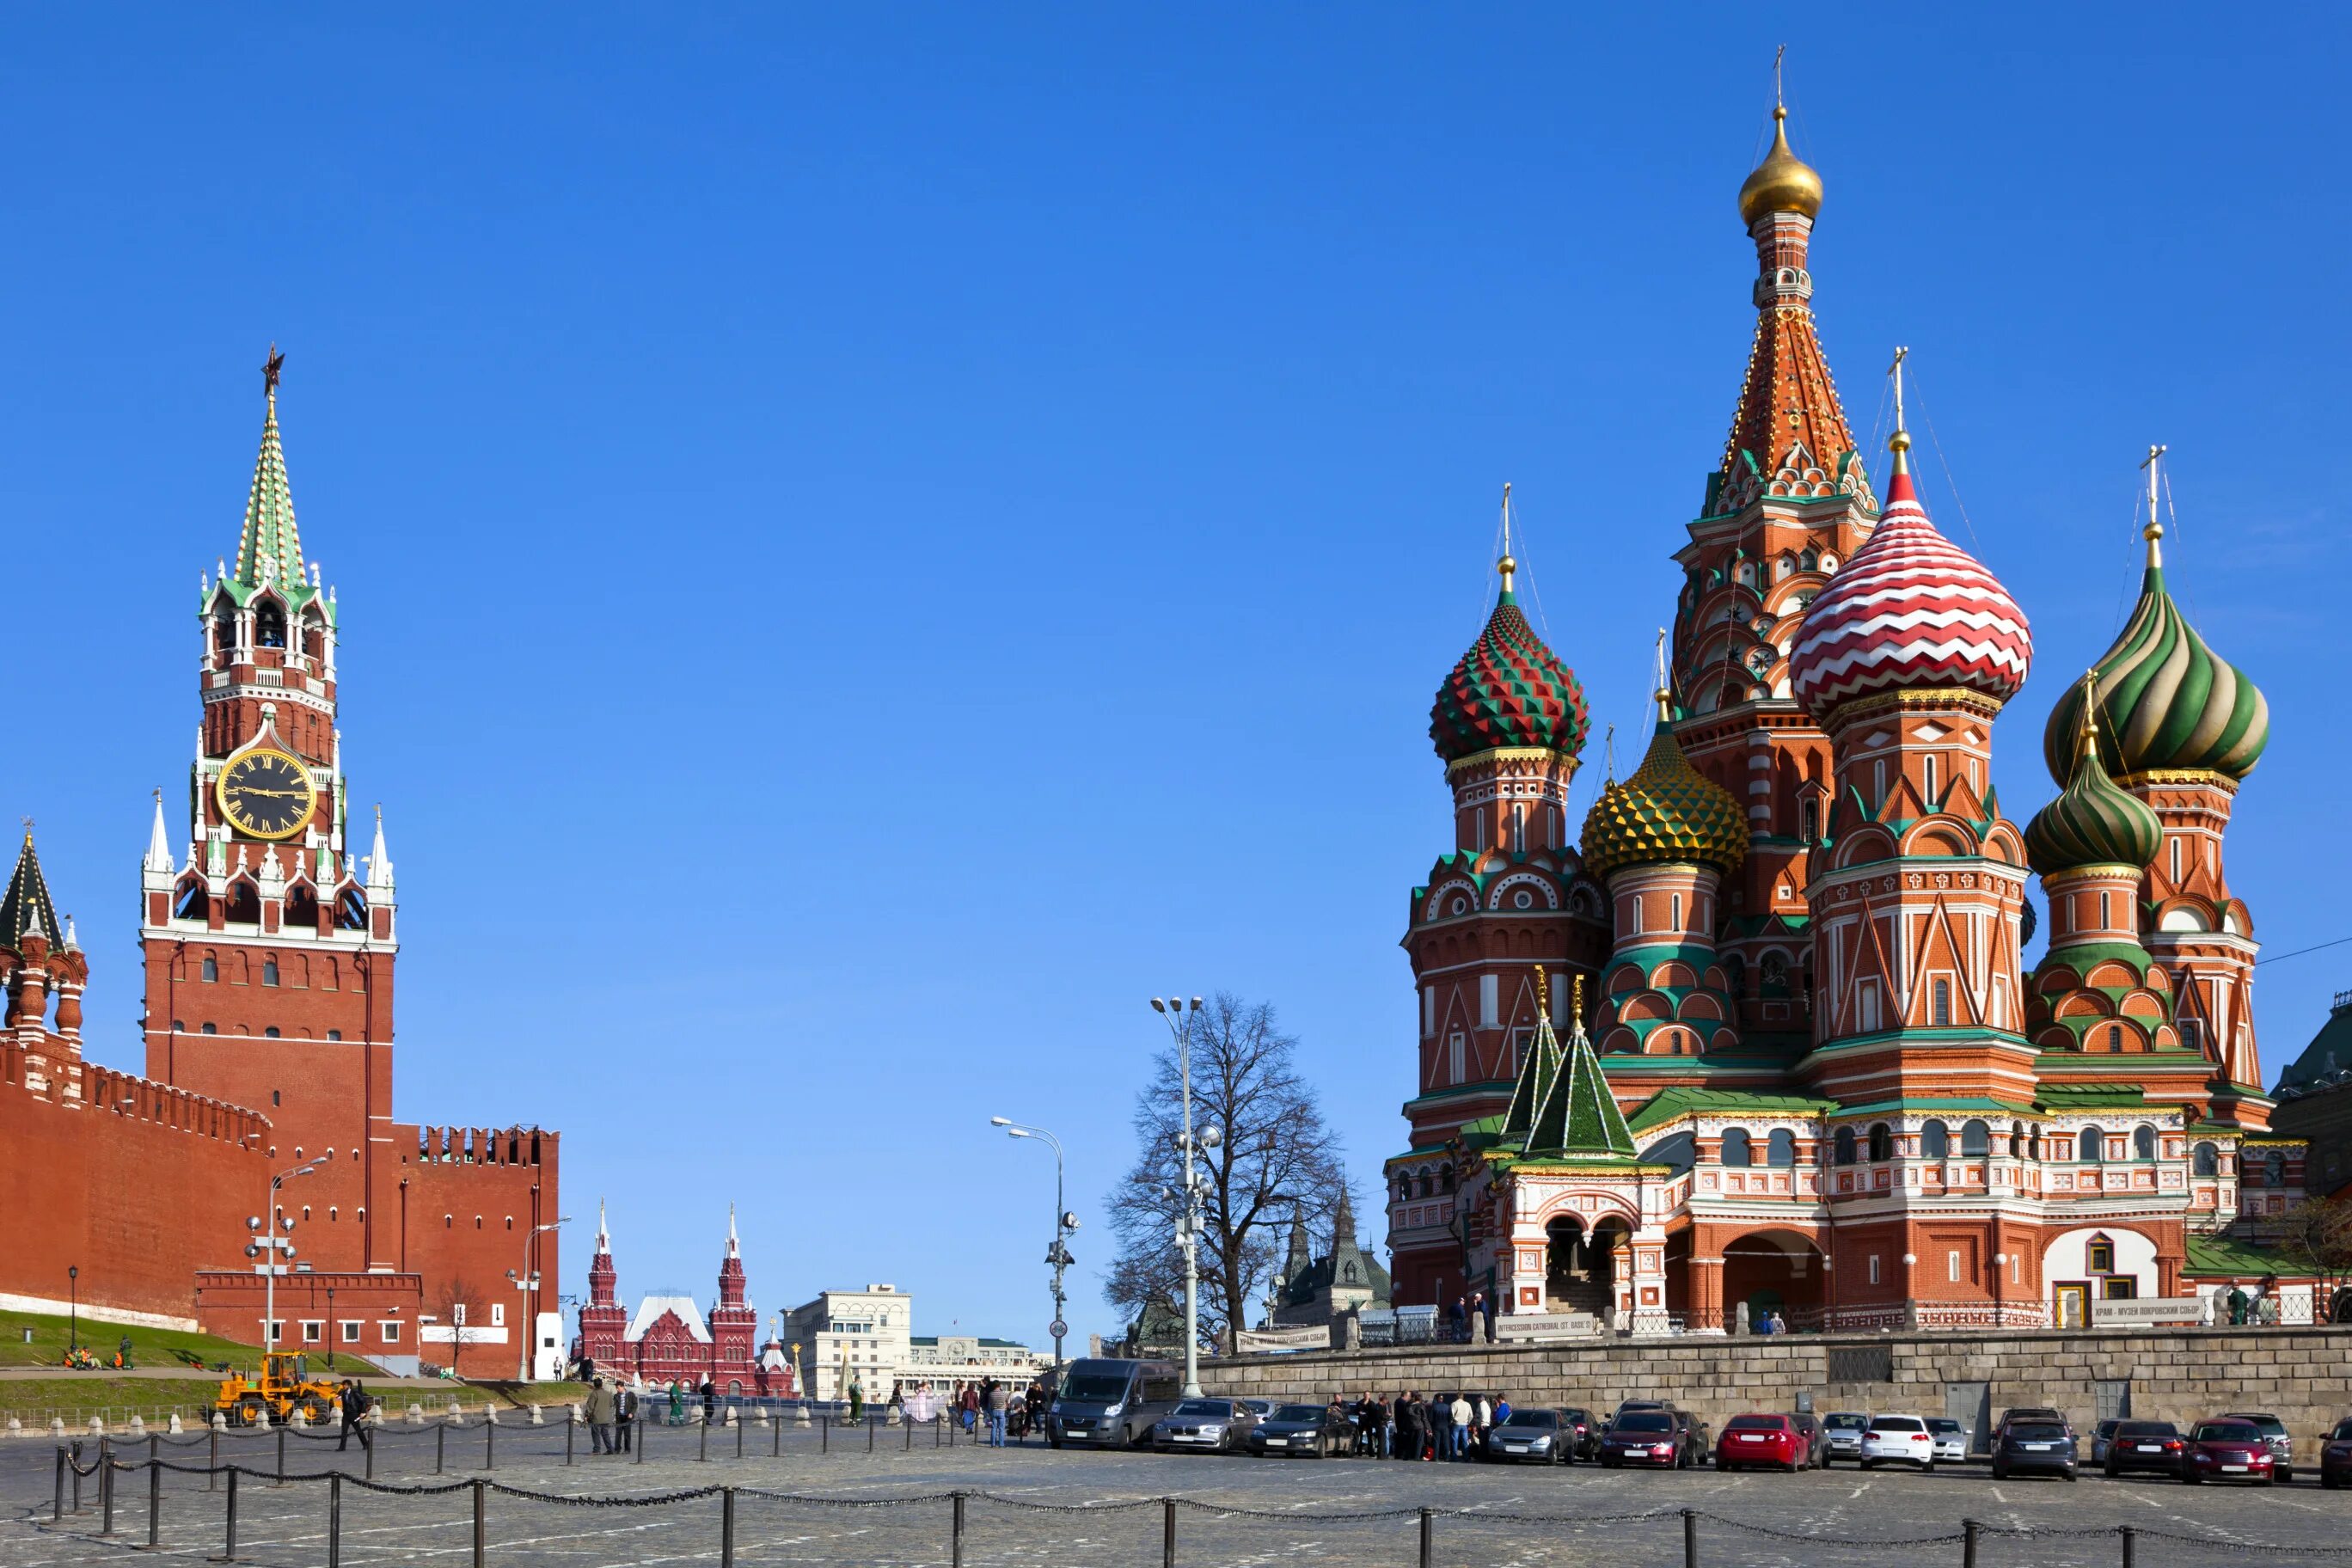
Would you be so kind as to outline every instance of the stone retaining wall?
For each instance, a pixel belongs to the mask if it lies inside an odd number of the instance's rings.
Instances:
[[[1469,1391],[1506,1394],[1516,1405],[1580,1405],[1605,1414],[1624,1398],[1664,1398],[1690,1409],[1717,1427],[1743,1410],[1795,1410],[1799,1393],[1810,1393],[1813,1408],[1970,1417],[1983,1408],[1995,1419],[2010,1405],[2053,1405],[2068,1412],[2083,1432],[2126,1394],[2129,1415],[2186,1424],[2200,1416],[2240,1409],[2275,1412],[2295,1437],[2297,1465],[2315,1466],[2318,1437],[2352,1411],[2352,1327],[2189,1330],[2185,1329],[1605,1340],[1588,1345],[1424,1347],[1234,1358],[1202,1364],[1202,1383],[1214,1394],[1324,1401],[1333,1394]]]

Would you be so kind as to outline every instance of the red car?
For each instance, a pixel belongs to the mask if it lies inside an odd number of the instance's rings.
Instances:
[[[2274,1460],[2268,1443],[2261,1430],[2247,1421],[2201,1421],[2195,1426],[2189,1439],[2189,1453],[2182,1472],[2183,1482],[2195,1485],[2206,1480],[2242,1480],[2269,1486],[2275,1483]]]
[[[1792,1472],[1810,1467],[1810,1441],[1790,1416],[1759,1413],[1737,1415],[1727,1423],[1718,1439],[1714,1460],[1717,1469],[1725,1470],[1753,1466],[1783,1468]]]

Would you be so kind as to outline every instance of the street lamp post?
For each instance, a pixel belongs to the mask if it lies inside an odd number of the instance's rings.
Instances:
[[[1051,1289],[1055,1308],[1050,1331],[1054,1342],[1056,1387],[1064,1363],[1063,1343],[1066,1331],[1064,1273],[1075,1261],[1066,1246],[1066,1237],[1079,1227],[1076,1215],[1065,1207],[1064,1151],[1056,1137],[1046,1130],[1013,1122],[1005,1117],[991,1117],[992,1125],[1004,1128],[1011,1138],[1042,1140],[1053,1149],[1056,1163],[1055,1232],[1046,1259],[1052,1269]]]
[[[326,1288],[329,1313],[326,1326],[327,1342],[327,1364],[331,1370],[335,1367],[336,1341],[339,1331],[333,1307],[335,1288],[331,1285]]]
[[[69,1283],[69,1342],[68,1360],[71,1361],[74,1352],[78,1347],[78,1265],[69,1265],[68,1270]]]
[[[555,1221],[533,1226],[526,1237],[521,1270],[508,1270],[508,1276],[522,1295],[521,1353],[520,1381],[527,1383],[534,1381],[531,1358],[535,1344],[535,1315],[530,1309],[541,1283],[534,1263],[538,1237],[543,1233],[553,1231],[568,1221],[569,1216],[562,1216]]]
[[[254,1269],[265,1278],[265,1314],[262,1323],[262,1348],[265,1360],[274,1351],[274,1279],[286,1271],[295,1253],[290,1238],[293,1217],[278,1214],[278,1192],[286,1181],[313,1173],[334,1158],[335,1151],[329,1147],[320,1156],[270,1177],[268,1219],[257,1216],[248,1218],[248,1229],[255,1237],[246,1248],[247,1257],[258,1259]]]
[[[1164,1016],[1177,1047],[1181,1064],[1182,1127],[1178,1141],[1183,1157],[1184,1214],[1178,1232],[1185,1266],[1185,1374],[1182,1396],[1189,1400],[1202,1397],[1198,1376],[1198,1244],[1200,1226],[1200,1192],[1194,1167],[1195,1135],[1193,1131],[1190,1064],[1190,1036],[1192,1018],[1203,1005],[1198,995],[1186,1002],[1172,997],[1150,999],[1153,1010]],[[1198,1143],[1212,1150],[1222,1142],[1222,1132],[1213,1126],[1204,1130]]]

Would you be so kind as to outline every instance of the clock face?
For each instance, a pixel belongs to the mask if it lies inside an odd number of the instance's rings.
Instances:
[[[295,758],[281,752],[264,749],[246,752],[231,763],[219,777],[217,799],[227,823],[247,836],[268,839],[287,839],[299,834],[312,817],[317,793],[306,768]]]

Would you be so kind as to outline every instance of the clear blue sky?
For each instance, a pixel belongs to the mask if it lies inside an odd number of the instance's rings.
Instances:
[[[1369,1190],[1411,1088],[1414,1011],[1399,938],[1407,894],[1447,841],[1446,792],[1423,733],[1430,694],[1484,616],[1497,489],[1515,480],[1544,629],[1587,681],[1598,720],[1635,731],[1676,544],[1720,450],[1753,321],[1735,192],[1766,133],[1770,49],[1788,32],[1794,134],[1829,187],[1813,257],[1822,331],[1853,419],[1871,429],[1891,344],[1913,347],[1930,507],[2003,576],[2035,622],[2037,672],[2000,733],[2002,798],[2021,819],[2048,796],[2036,739],[2050,701],[2116,629],[2137,579],[2133,466],[2149,440],[2170,442],[2180,514],[2173,580],[2204,634],[2269,691],[2275,740],[2242,798],[2230,868],[2273,952],[2347,936],[2342,679],[2333,648],[2347,521],[2343,12],[1993,6],[1945,29],[1883,6],[1584,22],[1573,7],[432,7],[394,27],[323,23],[314,12],[47,9],[5,23],[0,116],[10,146],[5,485],[16,719],[0,809],[37,816],[52,884],[92,952],[91,1053],[136,1065],[135,873],[153,785],[180,786],[194,734],[196,574],[231,547],[259,428],[258,363],[273,338],[289,353],[282,418],[304,541],[340,588],[347,763],[359,801],[383,801],[402,888],[399,1110],[429,1121],[539,1120],[565,1132],[566,1289],[581,1290],[596,1197],[611,1197],[625,1290],[712,1288],[730,1198],[762,1310],[878,1279],[918,1292],[919,1326],[1041,1338],[1050,1162],[989,1131],[991,1111],[1036,1119],[1070,1144],[1080,1333],[1113,1327],[1094,1271],[1160,991],[1226,988],[1280,1005]],[[2264,969],[2258,1004],[2273,1074],[2352,979],[2352,946]]]

